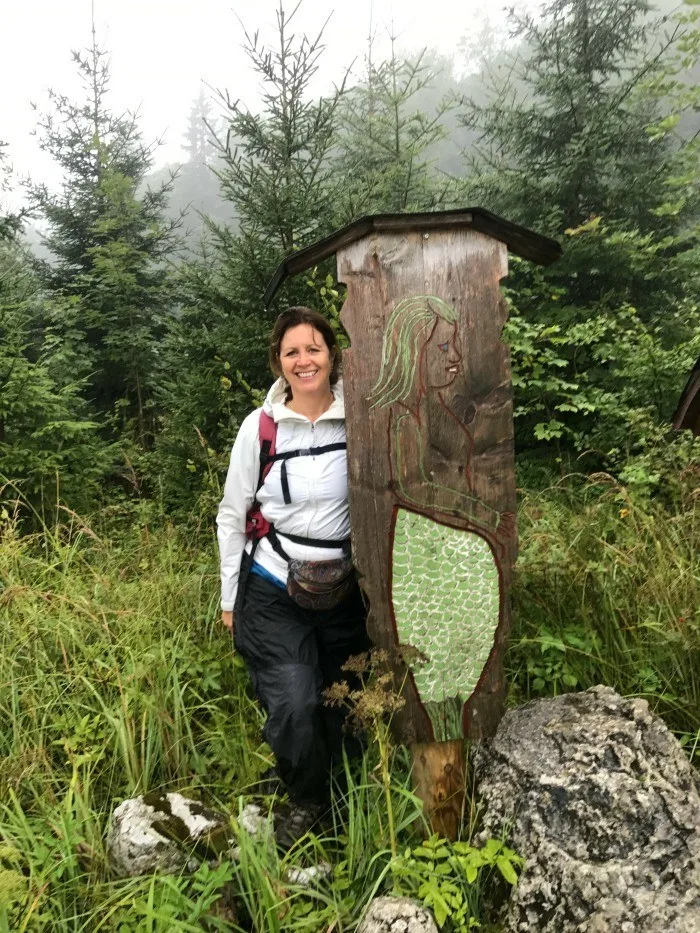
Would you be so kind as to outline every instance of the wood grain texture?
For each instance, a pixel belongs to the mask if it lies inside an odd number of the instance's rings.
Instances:
[[[430,823],[433,832],[454,841],[458,839],[463,817],[466,784],[464,764],[464,743],[460,741],[437,743],[416,743],[411,747],[413,780],[416,792],[424,804],[424,812]]]
[[[493,734],[502,713],[505,694],[502,657],[509,626],[508,591],[517,550],[511,378],[509,352],[500,339],[507,312],[498,284],[507,271],[506,246],[492,237],[470,229],[403,232],[373,232],[338,252],[338,277],[349,289],[341,317],[352,345],[343,355],[348,443],[350,503],[355,560],[370,607],[369,631],[376,644],[390,650],[397,648],[391,602],[391,530],[396,507],[402,506],[421,511],[452,527],[479,532],[489,543],[499,566],[501,592],[500,616],[494,646],[477,688],[463,711],[464,734],[473,740]],[[440,376],[430,370],[437,358],[433,348],[422,355],[416,375],[418,391],[403,403],[370,407],[369,400],[379,377],[384,336],[391,313],[399,302],[412,296],[435,296],[457,310],[456,335],[447,353],[459,353],[459,372],[440,387]],[[396,721],[400,739],[407,743],[432,741],[432,730],[410,677],[397,661],[395,674],[408,702]],[[394,440],[397,436],[403,453],[398,464]]]

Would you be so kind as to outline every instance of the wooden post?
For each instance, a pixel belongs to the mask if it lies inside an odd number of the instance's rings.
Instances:
[[[340,317],[352,344],[343,354],[353,555],[370,606],[369,627],[372,640],[392,656],[395,681],[407,702],[394,721],[398,738],[412,747],[414,785],[436,832],[455,839],[461,824],[465,790],[463,740],[492,736],[503,713],[506,689],[502,658],[510,623],[508,593],[517,549],[511,372],[508,348],[500,341],[508,310],[498,287],[507,270],[507,243],[520,254],[548,264],[559,255],[558,245],[477,210],[444,214],[367,218],[291,258],[278,271],[268,292],[272,293],[285,273],[299,270],[333,251],[337,252],[339,281],[347,285],[348,295]]]
[[[507,312],[498,285],[507,270],[506,247],[494,238],[469,230],[372,234],[338,251],[338,277],[349,289],[341,318],[352,343],[344,358],[351,519],[357,567],[370,604],[370,634],[377,644],[401,656],[397,671],[407,703],[396,720],[399,737],[414,747],[414,781],[437,830],[457,834],[465,784],[460,748],[462,735],[477,739],[493,734],[501,717],[505,696],[503,649],[509,626],[508,589],[517,549],[511,382],[508,350],[500,339]]]
[[[411,748],[413,767],[413,781],[416,794],[423,802],[425,812],[434,831],[451,840],[457,839],[462,822],[465,799],[465,789],[464,744],[461,739],[448,742],[440,742],[412,743]]]
[[[700,436],[700,357],[696,362],[684,389],[672,419],[673,427],[677,430],[690,429],[695,435]]]

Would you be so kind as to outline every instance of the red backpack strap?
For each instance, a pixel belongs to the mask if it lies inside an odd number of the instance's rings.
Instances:
[[[256,541],[267,534],[270,526],[268,522],[262,516],[257,498],[257,494],[262,486],[267,475],[272,467],[276,446],[277,425],[273,418],[264,411],[261,411],[259,419],[258,432],[260,447],[260,465],[256,490],[256,497],[246,517],[246,536]]]
[[[277,425],[272,416],[263,410],[260,414],[258,430],[258,434],[260,445],[260,470],[256,492],[260,489],[273,464],[272,458],[276,452],[276,445]]]

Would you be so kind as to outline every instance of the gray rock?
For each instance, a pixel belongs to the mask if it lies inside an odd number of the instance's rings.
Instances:
[[[260,805],[253,803],[249,803],[242,807],[238,819],[239,825],[250,835],[255,837],[272,832],[269,815],[265,813]]]
[[[643,699],[623,699],[608,687],[597,687],[582,693],[534,701],[506,714],[494,739],[474,748],[473,759],[479,793],[486,810],[480,839],[508,837],[510,845],[528,861],[524,872],[510,899],[506,933],[700,933],[700,782],[676,740]]]
[[[386,896],[377,898],[373,900],[357,929],[357,933],[437,933],[437,927],[431,911],[424,907],[420,903],[408,898]]]
[[[289,868],[286,873],[286,877],[289,882],[304,887],[311,887],[320,879],[326,878],[332,874],[332,867],[330,863],[323,861],[317,864],[313,864],[307,867],[295,868]]]
[[[114,876],[121,878],[147,874],[155,871],[178,872],[184,869],[193,870],[205,859],[214,857],[229,847],[229,822],[227,817],[177,793],[160,794],[156,793],[126,800],[114,810],[107,840],[108,863]]]

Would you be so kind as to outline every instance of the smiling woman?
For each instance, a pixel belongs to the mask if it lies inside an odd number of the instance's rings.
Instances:
[[[365,625],[365,609],[351,562],[344,402],[339,370],[339,351],[333,330],[322,316],[308,308],[294,306],[279,316],[272,333],[269,354],[271,367],[277,378],[263,406],[247,417],[236,438],[218,519],[222,590],[222,620],[234,635],[235,647],[245,659],[257,697],[268,716],[263,735],[275,754],[277,772],[290,796],[291,808],[277,815],[277,840],[286,847],[310,828],[327,802],[330,765],[341,758],[342,712],[322,705],[322,691],[336,681],[350,679],[341,669],[348,657],[369,648]]]
[[[329,407],[333,399],[332,386],[338,382],[339,353],[334,333],[327,322],[319,315],[320,321],[314,319],[314,325],[306,320],[306,309],[292,308],[280,316],[273,332],[270,351],[270,360],[272,371],[286,382],[287,406],[300,414],[304,414],[313,421]],[[288,323],[297,320],[301,323],[292,324]]]

